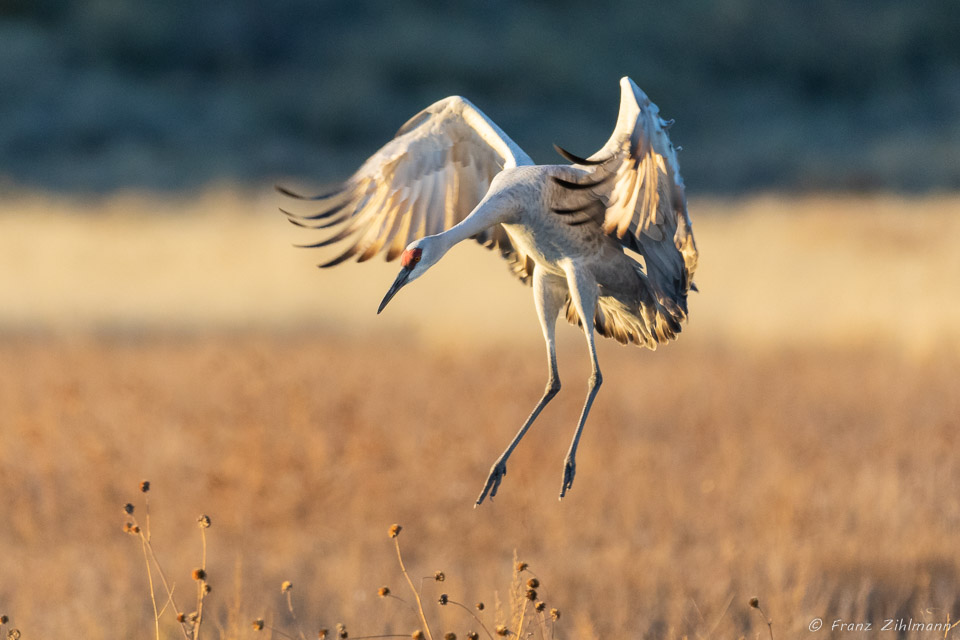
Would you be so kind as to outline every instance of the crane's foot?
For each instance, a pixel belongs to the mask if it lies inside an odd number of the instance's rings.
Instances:
[[[571,457],[566,457],[564,465],[564,469],[563,482],[559,497],[561,501],[565,496],[567,491],[572,487],[576,470],[575,458]]]
[[[488,495],[492,499],[496,494],[502,479],[507,474],[506,464],[504,460],[499,460],[492,466],[484,487],[475,504],[475,508],[481,504]]]

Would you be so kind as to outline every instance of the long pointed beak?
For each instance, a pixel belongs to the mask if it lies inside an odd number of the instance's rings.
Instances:
[[[382,311],[399,290],[405,285],[412,269],[405,267],[403,267],[392,285],[381,302],[377,311],[378,315]]]

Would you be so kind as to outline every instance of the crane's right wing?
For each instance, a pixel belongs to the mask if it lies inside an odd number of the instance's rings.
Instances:
[[[605,212],[597,220],[605,233],[616,238],[623,246],[642,254],[649,283],[663,294],[677,302],[685,314],[687,291],[692,288],[698,255],[686,202],[685,190],[674,148],[666,134],[670,124],[660,117],[658,108],[630,78],[621,78],[621,101],[619,115],[613,134],[600,150],[585,160],[558,148],[560,153],[574,164],[585,175],[585,181],[557,180],[559,185],[569,190],[574,200],[585,198],[601,205]]]
[[[470,102],[458,96],[452,96],[437,102],[420,112],[401,127],[394,138],[372,156],[345,182],[333,191],[318,196],[304,197],[278,186],[278,191],[291,197],[320,203],[320,211],[309,215],[297,215],[283,210],[292,224],[311,229],[339,229],[317,243],[299,246],[308,248],[325,247],[341,241],[350,242],[345,250],[319,267],[334,266],[354,256],[362,263],[384,249],[388,261],[394,260],[411,241],[448,229],[464,219],[484,197],[494,176],[504,168],[533,163],[531,159],[494,123]],[[527,257],[517,254],[500,224],[475,237],[477,241],[491,248],[497,248],[516,274],[525,282],[529,277]]]

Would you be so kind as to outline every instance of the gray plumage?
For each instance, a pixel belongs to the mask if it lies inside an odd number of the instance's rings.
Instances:
[[[438,101],[409,120],[392,140],[371,157],[342,186],[330,193],[306,199],[282,188],[285,195],[319,202],[320,211],[304,217],[285,212],[292,224],[313,229],[338,229],[318,242],[299,246],[321,247],[344,242],[346,249],[320,266],[329,268],[355,256],[362,262],[383,251],[388,261],[403,255],[401,272],[381,303],[378,314],[400,288],[419,277],[457,243],[471,238],[498,252],[521,282],[530,283],[547,346],[549,375],[545,393],[506,450],[494,464],[476,504],[495,495],[506,470],[507,459],[546,404],[560,389],[553,330],[559,313],[583,328],[593,362],[588,393],[565,463],[561,499],[573,484],[576,451],[586,418],[602,380],[596,354],[593,333],[650,348],[677,337],[687,316],[687,292],[692,288],[697,252],[676,156],[657,108],[629,77],[621,80],[621,105],[615,131],[600,150],[586,159],[556,148],[572,165],[536,165],[502,130],[466,99],[455,96]]]

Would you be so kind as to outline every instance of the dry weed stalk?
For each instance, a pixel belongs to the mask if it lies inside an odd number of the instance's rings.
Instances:
[[[296,637],[286,633],[278,628],[266,623],[263,618],[258,618],[252,621],[252,628],[256,631],[261,631],[266,630],[273,634],[278,635],[289,640],[297,640]],[[326,629],[322,629],[319,635],[320,639],[323,640],[326,638]],[[304,637],[301,630],[300,635],[301,639]],[[346,637],[342,635],[339,637]]]
[[[471,608],[452,598],[446,593],[441,593],[437,601],[440,606],[455,605],[470,615],[490,640],[494,640],[494,634],[500,637],[515,636],[522,638],[524,622],[528,614],[528,604],[533,603],[533,610],[538,622],[538,628],[541,640],[547,639],[545,614],[546,605],[539,597],[537,590],[541,585],[540,580],[529,569],[529,563],[518,561],[515,552],[514,556],[510,606],[513,613],[513,626],[517,632],[512,631],[506,624],[496,624],[493,632]],[[398,539],[402,526],[394,524],[388,531],[394,542],[401,570],[417,602],[417,606],[414,610],[427,631],[425,637],[423,632],[418,631],[410,636],[416,640],[432,637],[422,603],[422,592],[415,588],[403,561]],[[421,578],[421,590],[424,581],[432,577],[435,582],[443,582],[446,578],[444,571],[436,571],[434,575]],[[554,635],[555,623],[559,618],[559,610],[553,608],[550,613],[552,622],[550,637]],[[392,595],[387,587],[382,587],[378,593],[381,597],[393,597],[404,602],[401,598]],[[405,636],[385,635],[387,636],[363,636],[353,640],[362,640],[385,637],[407,637]],[[465,635],[470,640],[476,640],[480,635],[471,630]],[[478,602],[474,608],[479,612],[483,612],[486,608],[483,602]],[[495,608],[500,618],[499,596],[497,595]],[[444,638],[457,637],[452,632],[448,632]],[[532,576],[524,582],[524,572]]]
[[[154,618],[155,637],[160,640],[160,620],[168,607],[172,607],[175,616],[185,640],[199,640],[203,616],[203,606],[205,598],[212,590],[207,580],[206,565],[206,529],[210,527],[211,522],[209,516],[201,515],[197,520],[201,535],[202,552],[201,557],[201,566],[193,570],[191,577],[197,584],[197,597],[195,610],[187,615],[177,604],[174,595],[175,586],[169,582],[153,546],[150,528],[150,516],[149,501],[150,481],[142,481],[139,489],[144,495],[144,527],[140,526],[135,514],[135,506],[129,502],[122,508],[129,519],[124,526],[124,531],[139,538],[145,563]],[[153,573],[154,568],[167,597],[162,606],[158,606],[156,583]]]
[[[415,588],[411,579],[404,565],[398,539],[402,528],[399,524],[393,524],[389,530],[389,536],[393,539],[402,574],[403,574],[415,599],[419,616],[424,628],[428,640],[434,640],[423,609],[422,602],[419,591]]]
[[[761,607],[759,603],[759,599],[757,597],[753,597],[749,600],[749,604],[752,608],[756,609],[763,618],[768,627],[769,637],[770,635],[770,640],[773,640],[772,624],[772,620],[767,616]]]
[[[471,616],[490,640],[500,637],[516,636],[518,640],[522,637],[526,616],[531,615],[536,619],[540,640],[547,640],[546,603],[540,597],[541,580],[530,571],[527,563],[517,561],[514,553],[510,606],[513,614],[510,626],[501,622],[502,617],[499,594],[495,594],[497,624],[491,629],[476,612],[466,605],[453,599],[446,593],[441,593],[437,599],[438,606],[455,605]],[[389,537],[393,540],[401,572],[414,597],[416,607],[394,594],[388,586],[382,586],[377,589],[377,594],[381,600],[395,599],[410,608],[423,627],[408,634],[392,633],[351,637],[353,640],[371,640],[385,638],[409,638],[413,640],[435,640],[424,608],[422,588],[424,581],[445,582],[446,574],[442,571],[437,571],[431,576],[423,576],[420,581],[420,590],[416,587],[404,562],[398,539],[402,526],[395,524],[389,528]],[[268,624],[260,617],[251,624],[256,631],[267,630],[289,640],[298,640],[293,636]],[[280,588],[287,597],[287,606],[294,621],[298,626],[300,640],[307,640],[299,626],[290,595],[293,585],[286,580]],[[559,609],[553,608],[550,612],[551,621],[549,638],[554,638],[555,624],[560,615]],[[350,638],[346,628],[341,622],[336,625],[336,637],[342,640]],[[475,630],[469,630],[465,636],[467,640],[478,640],[480,636]],[[457,640],[457,633],[449,631],[442,635],[443,640]],[[321,628],[318,635],[320,640],[326,640],[330,634],[326,628]],[[483,615],[487,608],[483,602],[478,602],[474,608]],[[536,632],[527,632],[527,637],[534,637]]]
[[[5,637],[9,640],[19,640],[21,635],[19,628],[11,627],[7,632]],[[9,623],[9,618],[5,613],[0,616],[0,633],[2,633],[2,627]]]
[[[946,640],[950,631],[951,631],[959,625],[960,625],[960,620],[951,624],[950,619],[950,614],[951,613],[947,612],[946,619],[946,627],[944,631],[944,639]]]
[[[286,597],[288,610],[295,624],[296,624],[300,640],[307,640],[295,613],[292,601],[292,594],[293,586],[290,581],[284,581],[281,585],[281,591]]]
[[[493,637],[489,630],[479,617],[465,605],[452,599],[448,599],[448,602],[461,608],[474,618],[490,639],[493,640]],[[467,634],[469,638],[472,632]],[[478,607],[479,610],[482,610],[482,607]]]

